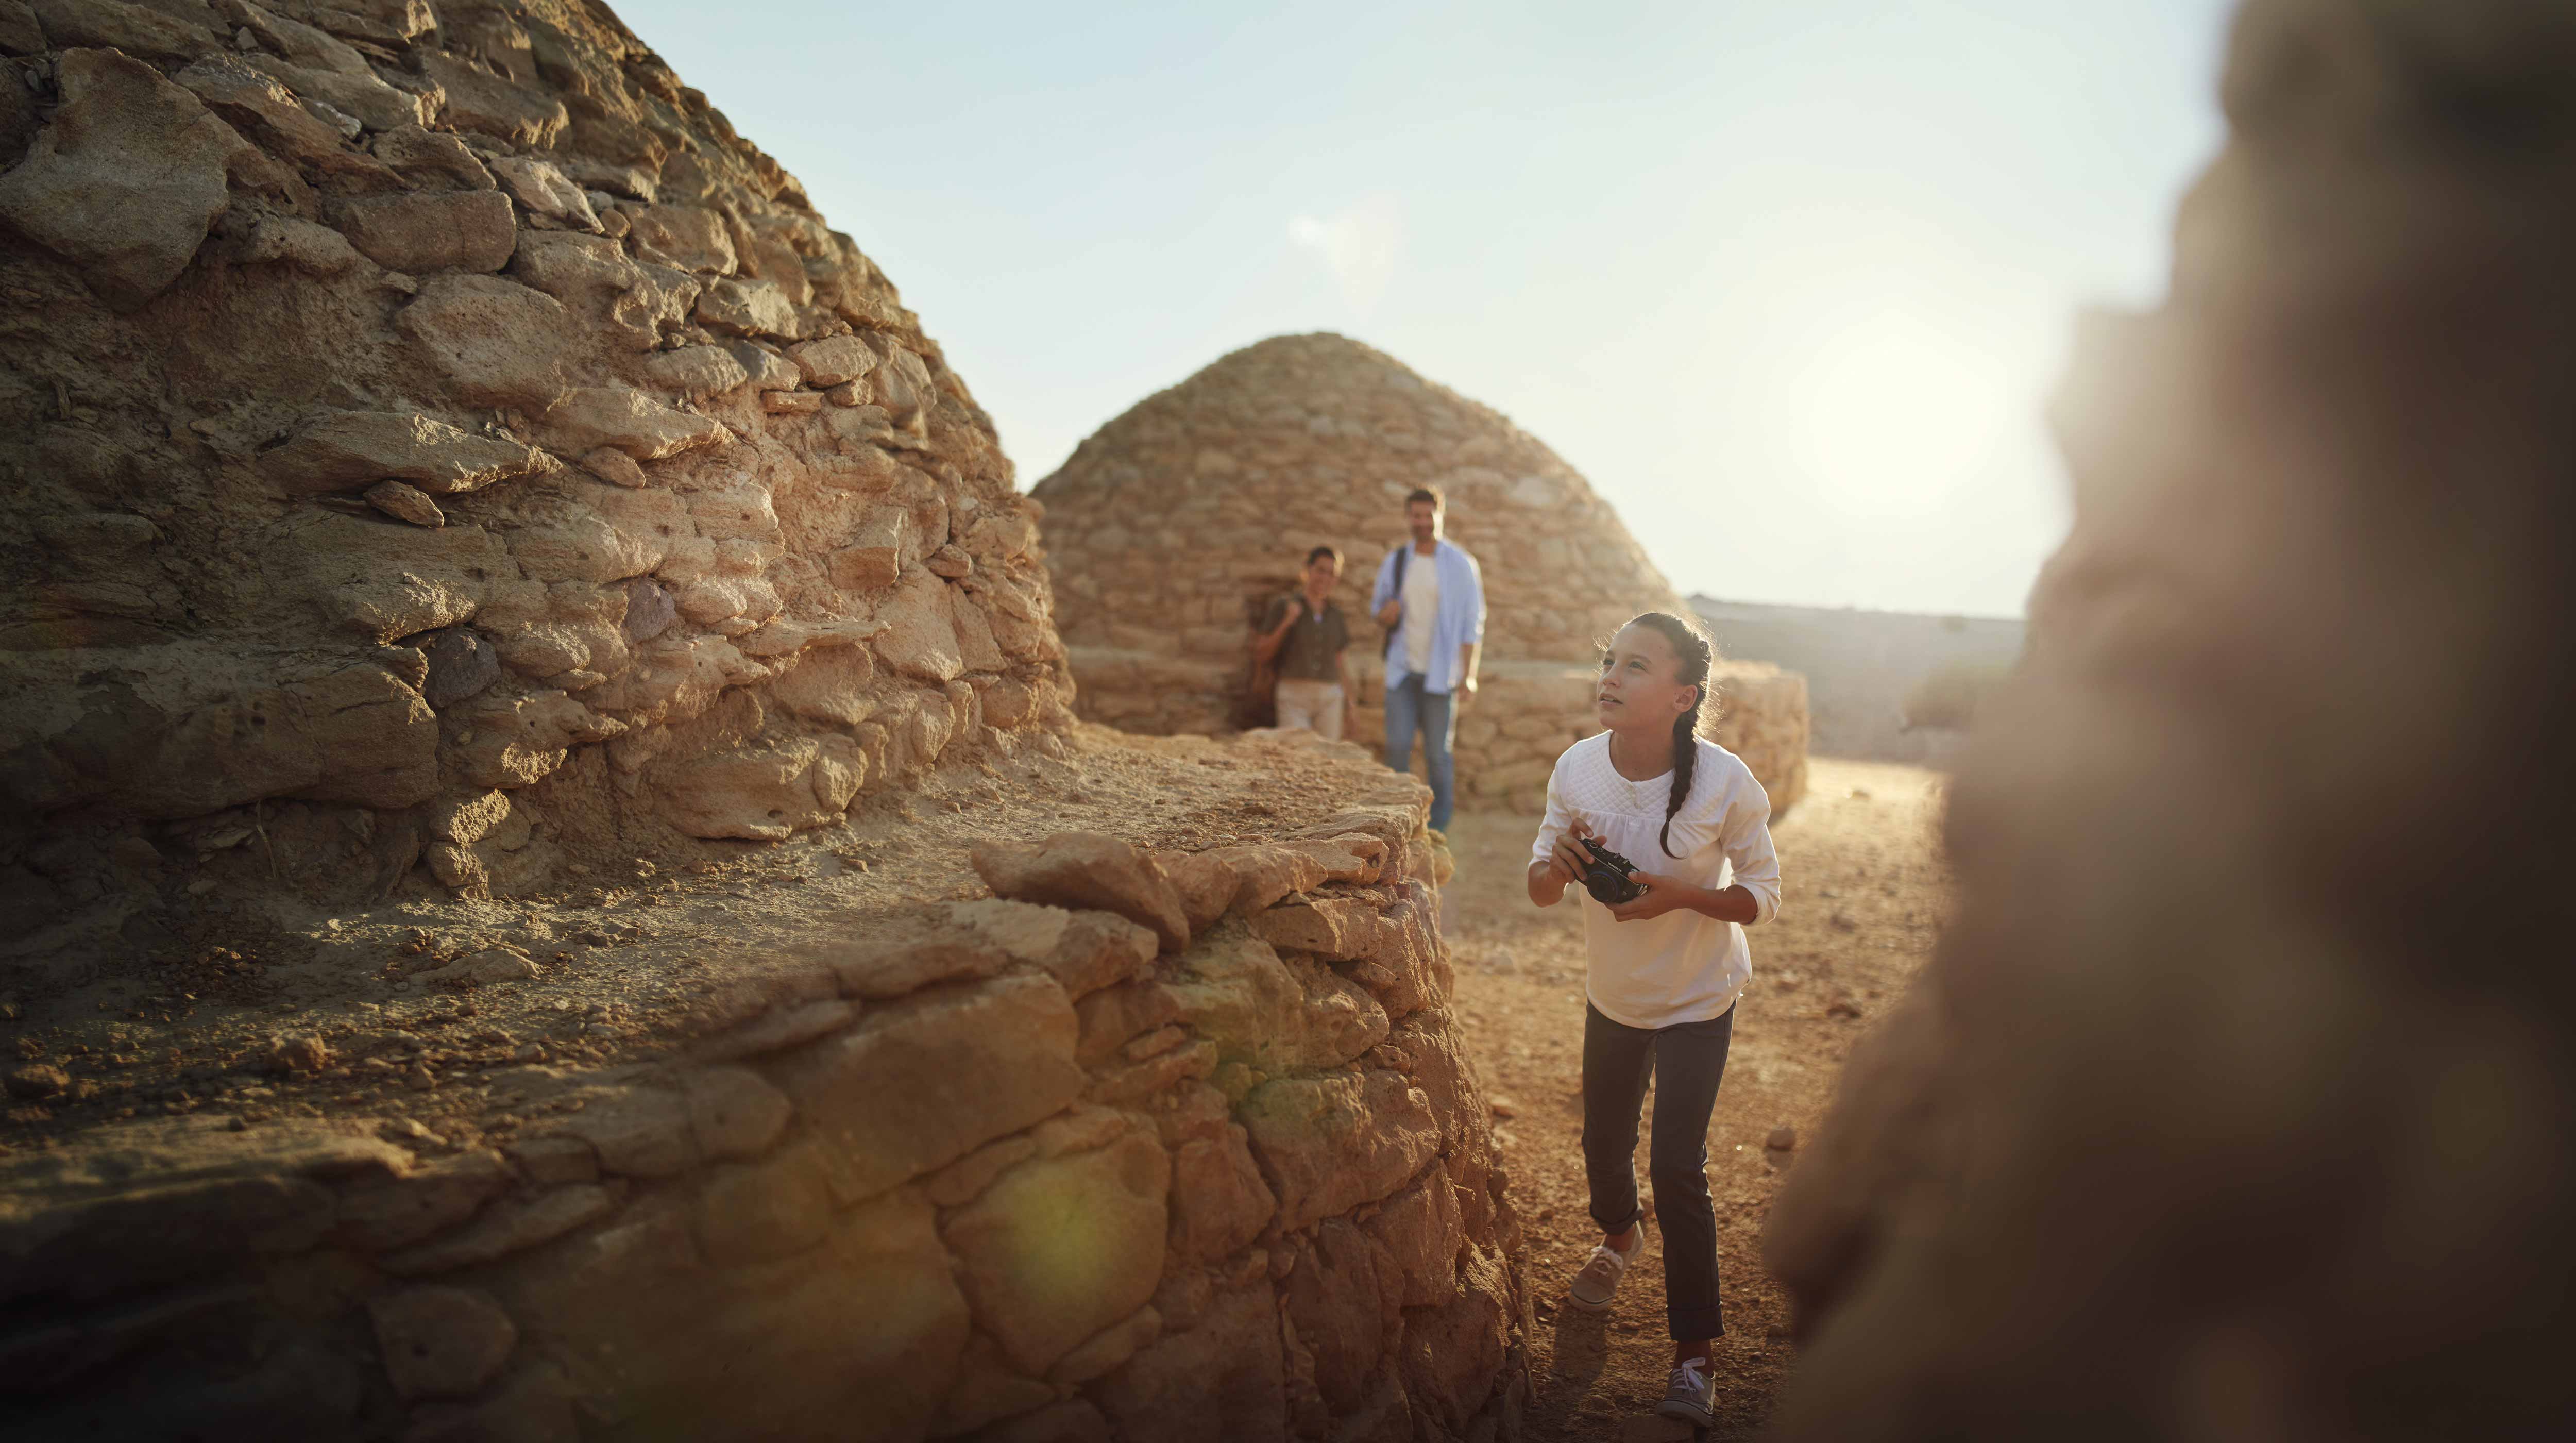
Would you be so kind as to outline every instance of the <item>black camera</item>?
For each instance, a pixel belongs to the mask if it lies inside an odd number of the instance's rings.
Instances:
[[[1644,894],[1645,887],[1634,880],[1635,865],[1596,839],[1584,838],[1584,843],[1593,860],[1586,866],[1582,879],[1586,891],[1603,906],[1614,906],[1634,900]]]

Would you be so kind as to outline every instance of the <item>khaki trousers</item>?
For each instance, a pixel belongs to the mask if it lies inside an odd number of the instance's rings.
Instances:
[[[1328,739],[1341,740],[1343,736],[1343,690],[1338,683],[1296,678],[1281,678],[1276,684],[1274,693],[1278,727],[1309,729]]]

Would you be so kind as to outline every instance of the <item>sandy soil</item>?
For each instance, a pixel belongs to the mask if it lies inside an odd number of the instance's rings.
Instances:
[[[552,1076],[665,1056],[723,1012],[725,992],[758,987],[791,944],[924,902],[989,895],[968,861],[973,842],[1099,829],[1159,847],[1193,850],[1315,826],[1365,800],[1353,779],[1396,785],[1358,749],[1301,738],[1148,738],[1084,725],[1059,757],[1040,754],[932,775],[916,790],[861,802],[844,825],[804,833],[783,844],[712,842],[660,860],[589,850],[543,894],[485,903],[421,895],[371,908],[320,910],[260,885],[256,838],[194,869],[162,868],[107,908],[157,906],[173,924],[154,946],[44,945],[46,938],[0,940],[0,1072],[35,1064],[61,1069],[69,1085],[45,1098],[0,1102],[0,1149],[53,1146],[84,1128],[120,1118],[210,1112],[254,1124],[278,1115],[334,1119],[435,1153],[504,1142],[523,1120],[514,1104]],[[477,958],[534,972],[523,979],[477,984],[440,969]],[[290,1068],[276,1051],[317,1043]]]
[[[1777,1126],[1806,1137],[1821,1118],[1851,1045],[1895,999],[1927,956],[1947,901],[1947,879],[1936,852],[1940,774],[1903,766],[1816,759],[1808,798],[1774,830],[1783,868],[1782,914],[1751,934],[1754,970],[1708,1139],[1728,1332],[1716,1353],[1720,1440],[1752,1437],[1768,1414],[1772,1394],[1792,1364],[1786,1299],[1759,1265],[1759,1238],[1773,1195],[1798,1153],[1766,1146]],[[1629,1272],[1611,1312],[1591,1315],[1560,1304],[1564,1287],[1600,1239],[1589,1219],[1580,1150],[1579,1070],[1584,960],[1580,915],[1570,903],[1542,911],[1527,902],[1523,879],[1536,817],[1460,816],[1451,834],[1459,869],[1449,889],[1458,1002],[1496,1108],[1514,1197],[1529,1235],[1539,1325],[1534,1341],[1534,1436],[1608,1440],[1676,1437],[1642,1415],[1661,1397],[1670,1357],[1664,1322],[1660,1232],[1649,1219],[1646,1254]],[[1645,1174],[1644,1139],[1635,1164]]]

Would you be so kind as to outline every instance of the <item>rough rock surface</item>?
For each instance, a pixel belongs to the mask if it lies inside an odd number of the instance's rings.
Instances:
[[[1270,602],[1294,587],[1307,549],[1337,544],[1347,559],[1338,601],[1353,625],[1352,663],[1362,691],[1359,742],[1383,736],[1380,646],[1366,607],[1377,566],[1403,535],[1403,497],[1416,486],[1437,486],[1449,499],[1447,534],[1479,558],[1488,604],[1483,691],[1460,717],[1455,741],[1461,801],[1534,810],[1555,759],[1569,743],[1596,731],[1589,682],[1599,642],[1643,610],[1691,615],[1612,510],[1574,469],[1499,413],[1421,377],[1385,354],[1334,334],[1279,336],[1229,355],[1106,424],[1031,493],[1043,503],[1062,634],[1071,654],[1082,716],[1127,729],[1161,734],[1225,731],[1247,679],[1247,636]],[[1721,711],[1708,734],[1743,756],[1784,814],[1804,792],[1808,721],[1803,681],[1768,664],[1730,660],[1717,675]]]
[[[354,840],[280,865],[312,899],[353,900],[394,888],[522,889],[570,854],[665,852],[692,839],[771,838],[832,823],[858,795],[1061,737],[1068,686],[1032,525],[988,420],[881,273],[811,208],[798,186],[599,5],[518,0],[47,0],[12,6],[0,138],[0,472],[0,863],[63,882],[77,832],[106,847],[144,823],[273,828],[282,813]],[[426,848],[427,812],[497,788],[532,819],[530,862],[504,873]]]
[[[983,414],[876,268],[601,6],[562,0],[0,0],[0,381],[0,1032],[14,1049],[0,1121],[0,1435],[353,1439],[1196,1438],[1510,1434],[1527,1393],[1518,1227],[1451,1015],[1421,787],[1293,744],[1092,741],[1080,757],[1035,525]],[[1266,913],[1325,906],[1346,923],[1325,952],[1261,941]],[[978,842],[1010,849],[996,877],[1046,903],[986,895],[966,859]],[[1113,852],[1152,893],[1154,928],[1090,864]]]
[[[642,1049],[604,1066],[561,1058],[485,1068],[439,1047],[440,1132],[416,1119],[243,1111],[118,1118],[0,1156],[0,1394],[25,1436],[159,1436],[185,1427],[304,1438],[1087,1438],[1165,1443],[1202,1438],[1514,1438],[1528,1395],[1524,1246],[1483,1097],[1449,1004],[1450,962],[1434,922],[1446,859],[1423,827],[1428,795],[1412,780],[1311,747],[1301,780],[1340,802],[1270,836],[1181,852],[1084,832],[1016,841],[997,878],[1050,903],[979,896],[848,916],[809,907]],[[1214,876],[1221,897],[1183,945],[1129,919],[1137,876]],[[279,1041],[277,1086],[352,1073],[318,1036]],[[475,985],[443,1020],[468,1029],[502,1017],[524,974]],[[441,819],[458,836],[495,823],[471,805]],[[54,1068],[12,1092],[51,1098],[64,1079]],[[722,956],[729,931],[712,930],[692,950]],[[1190,770],[1234,761],[1204,743]]]
[[[2075,525],[2034,592],[2027,662],[1987,703],[1953,789],[1948,834],[1959,905],[1918,995],[1851,1064],[1840,1100],[1774,1204],[1765,1251],[1803,1311],[1802,1360],[1774,1423],[1784,1440],[2154,1438],[2548,1439],[2576,1434],[2576,1394],[2562,1362],[2576,1341],[2576,1004],[2566,973],[2576,551],[2563,385],[2576,337],[2563,260],[2576,236],[2576,20],[2565,7],[2481,0],[2418,8],[2332,0],[2253,0],[2238,17],[2222,87],[2231,136],[2178,212],[2170,296],[2153,312],[2090,318],[2055,413],[2074,484]]]

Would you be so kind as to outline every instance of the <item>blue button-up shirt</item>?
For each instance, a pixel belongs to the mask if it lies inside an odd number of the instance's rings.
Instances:
[[[1486,614],[1479,566],[1467,551],[1444,538],[1436,543],[1436,554],[1428,560],[1437,567],[1439,598],[1423,690],[1444,695],[1458,686],[1460,649],[1467,644],[1481,644]],[[1370,606],[1372,616],[1397,597],[1396,558],[1414,544],[1409,540],[1386,557],[1379,568]],[[1400,685],[1412,674],[1402,642],[1402,618],[1388,641],[1385,656],[1385,683],[1390,689]],[[1406,565],[1422,565],[1426,559],[1416,554]]]

